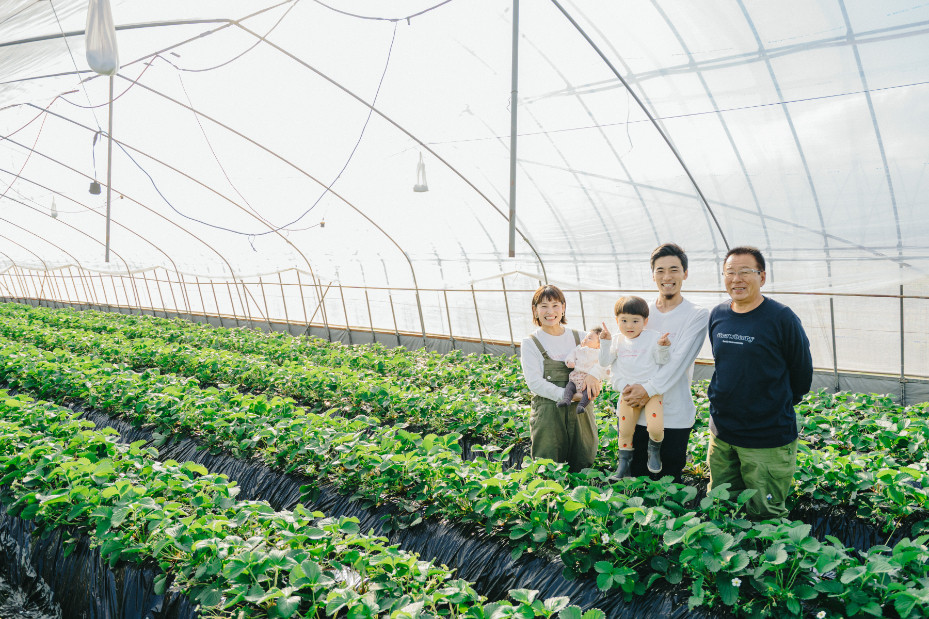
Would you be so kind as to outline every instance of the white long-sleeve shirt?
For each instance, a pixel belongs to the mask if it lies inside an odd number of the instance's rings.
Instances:
[[[605,377],[606,369],[600,366],[599,362],[600,356],[600,349],[587,347],[579,345],[572,350],[565,359],[565,364],[573,363],[573,370],[586,373],[596,378],[601,380]]]
[[[646,381],[640,383],[649,395],[663,394],[664,426],[668,428],[689,428],[694,425],[696,409],[693,400],[691,388],[694,362],[700,351],[707,333],[709,314],[707,309],[699,307],[685,299],[680,304],[668,312],[659,311],[654,301],[648,305],[650,311],[648,327],[659,333],[668,333],[671,341],[669,362],[664,365]],[[640,419],[640,425],[646,425],[644,419]]]
[[[559,336],[551,336],[540,329],[521,341],[521,363],[523,372],[527,385],[531,392],[542,397],[555,401],[561,400],[565,389],[554,384],[544,374],[544,358],[531,338],[533,334],[540,342],[550,358],[554,360],[564,361],[578,344],[571,329],[565,327],[565,332]]]
[[[600,365],[610,368],[612,376],[611,383],[614,390],[621,391],[625,386],[633,384],[640,384],[649,380],[656,374],[660,366],[667,363],[669,359],[669,346],[661,346],[657,343],[662,334],[656,331],[645,329],[636,337],[631,339],[621,334],[614,336],[610,347],[601,346],[600,353]]]

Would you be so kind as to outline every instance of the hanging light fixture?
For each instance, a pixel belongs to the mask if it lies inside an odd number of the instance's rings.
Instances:
[[[58,213],[55,200],[55,197],[53,196],[51,207],[50,216],[53,218],[57,219],[58,217]]]
[[[101,194],[101,187],[100,183],[95,180],[90,183],[89,192],[90,194],[97,195]]]
[[[428,191],[428,187],[426,179],[425,165],[423,161],[422,154],[421,152],[419,156],[419,161],[417,165],[417,180],[413,187],[413,192],[424,192]]]

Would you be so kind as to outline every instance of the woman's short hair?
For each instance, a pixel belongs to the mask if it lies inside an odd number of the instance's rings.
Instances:
[[[538,317],[535,311],[536,306],[543,301],[555,301],[560,302],[564,307],[566,304],[566,300],[562,291],[557,287],[553,285],[545,285],[539,287],[533,295],[532,302],[532,307],[533,321],[536,325],[541,326],[541,322]],[[560,323],[563,324],[567,323],[566,315],[563,313]]]
[[[640,297],[634,296],[623,296],[618,299],[614,306],[614,315],[617,316],[621,314],[637,315],[647,319],[649,315],[649,310],[648,303]]]

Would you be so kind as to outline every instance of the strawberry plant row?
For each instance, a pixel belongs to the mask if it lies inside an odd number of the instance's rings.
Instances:
[[[276,512],[264,502],[236,501],[237,486],[193,463],[157,462],[155,450],[122,445],[114,439],[115,432],[90,430],[67,409],[0,392],[0,496],[12,515],[36,520],[39,532],[59,528],[89,535],[112,566],[121,560],[156,561],[164,573],[157,577],[156,588],[164,591],[170,578],[208,612],[239,617],[312,617],[344,613],[351,617],[432,617],[450,615],[462,617],[544,617],[581,618],[580,608],[568,606],[568,598],[536,600],[533,591],[512,590],[513,601],[487,604],[466,581],[454,579],[448,570],[386,545],[384,539],[360,534],[355,520],[327,518],[298,506],[294,510]],[[603,619],[603,612],[589,610],[584,619]],[[65,541],[73,546],[76,536]]]
[[[12,304],[1,304],[0,312],[20,315],[58,325],[119,334],[126,337],[146,337],[235,350],[246,353],[266,356],[277,361],[321,360],[329,362],[358,358],[367,359],[361,367],[372,368],[383,374],[405,375],[413,373],[413,367],[428,371],[430,381],[436,385],[458,385],[463,381],[481,383],[484,388],[495,386],[480,370],[489,367],[492,374],[502,372],[506,376],[507,390],[525,399],[529,396],[515,359],[485,356],[473,358],[474,363],[463,363],[458,354],[446,355],[373,346],[347,346],[315,338],[295,338],[279,333],[268,333],[251,329],[226,329],[179,320],[91,311],[55,310]],[[889,396],[844,393],[830,394],[823,391],[809,394],[797,408],[802,424],[803,438],[814,446],[827,445],[836,447],[843,454],[881,450],[901,459],[911,455],[916,461],[925,457],[929,440],[929,421],[926,414],[927,403],[906,407],[896,405]],[[697,431],[704,427],[709,405],[699,383],[695,388],[698,411]],[[607,393],[606,399],[612,401],[616,395]],[[383,369],[396,366],[396,372]]]
[[[317,410],[340,409],[344,415],[374,414],[387,422],[401,421],[434,432],[456,431],[479,437],[484,441],[507,444],[528,437],[528,408],[512,400],[488,394],[478,396],[468,391],[431,392],[405,387],[369,373],[363,374],[344,368],[305,367],[291,362],[281,365],[256,357],[182,344],[174,344],[151,338],[138,338],[125,343],[117,336],[56,327],[8,317],[0,323],[0,333],[8,337],[33,343],[43,348],[63,348],[77,352],[93,354],[111,362],[124,363],[138,370],[153,367],[193,377],[208,384],[235,384],[246,390],[262,391],[295,398]]]
[[[0,304],[0,311],[5,315],[22,315],[60,327],[85,329],[101,333],[112,333],[128,339],[155,338],[175,343],[235,351],[244,354],[261,356],[277,363],[291,362],[328,367],[340,366],[374,373],[420,389],[445,391],[450,388],[476,390],[480,393],[495,393],[500,396],[517,398],[528,403],[529,393],[522,378],[519,366],[509,358],[491,355],[466,355],[459,350],[444,354],[420,350],[412,351],[375,344],[350,346],[313,337],[293,337],[288,334],[240,328],[230,329],[176,319],[93,311],[57,310],[13,304]]]
[[[822,450],[812,450],[804,446],[800,454],[797,474],[798,492],[792,495],[791,500],[819,499],[829,504],[853,504],[861,518],[868,520],[889,531],[899,526],[901,522],[929,506],[929,494],[923,489],[921,480],[926,477],[926,462],[905,466],[884,452],[873,452],[865,455],[836,453],[829,445]],[[51,345],[62,345],[80,350],[97,350],[104,348],[110,351],[123,351],[122,359],[131,358],[132,352],[139,349],[130,344],[122,345],[113,338],[84,331],[62,330],[56,331],[34,325],[24,325],[14,319],[0,325],[0,330]],[[607,457],[615,450],[615,432],[610,424],[604,424],[606,436],[602,439]],[[698,454],[705,448],[706,440],[698,429],[693,450]],[[80,337],[85,345],[74,345],[68,336]],[[230,441],[224,448],[235,450],[240,448],[236,441]],[[525,427],[524,415],[510,421]],[[162,369],[170,370],[177,364],[172,362]],[[160,360],[148,358],[144,366]],[[924,521],[915,526],[917,531],[925,525]],[[286,407],[279,414],[288,414]]]
[[[659,575],[671,582],[692,579],[694,605],[711,604],[719,600],[736,608],[773,609],[804,598],[828,608],[860,609],[861,595],[853,595],[874,575],[866,568],[848,573],[847,581],[821,578],[832,562],[819,563],[819,556],[838,557],[836,566],[863,567],[853,552],[832,539],[822,543],[809,536],[809,526],[786,522],[755,525],[735,516],[749,494],[743,493],[736,502],[729,501],[725,487],[718,488],[693,511],[684,507],[696,490],[663,482],[640,481],[603,489],[581,485],[585,476],[573,476],[545,461],[532,462],[519,472],[503,472],[498,464],[484,459],[466,464],[455,456],[453,442],[433,436],[422,437],[398,428],[372,428],[372,441],[357,430],[343,434],[333,427],[332,419],[306,413],[267,429],[266,438],[273,437],[274,446],[291,455],[282,461],[301,463],[301,470],[324,478],[334,472],[360,497],[375,500],[387,493],[408,496],[412,510],[479,522],[514,539],[517,551],[542,548],[547,542],[560,550],[568,570],[578,574],[593,568],[603,589],[614,587],[629,593],[643,590]],[[789,541],[794,535],[805,549],[789,567],[781,567],[789,551],[798,552]],[[38,362],[53,378],[76,374],[71,368],[51,367],[46,359]],[[878,597],[886,602],[888,595],[910,591],[915,585],[901,583]],[[876,548],[872,554],[883,559],[899,550]],[[18,358],[15,352],[3,350],[0,356]],[[34,357],[38,351],[30,351],[19,358]],[[73,376],[74,382],[85,381],[86,376]],[[890,577],[878,579],[884,587]],[[298,428],[293,437],[285,430]],[[171,415],[172,426],[181,420]],[[323,432],[311,426],[320,422]],[[790,583],[783,579],[790,569]]]
[[[506,390],[525,399],[529,395],[520,376],[519,365],[514,359],[485,356],[463,363],[458,354],[446,355],[373,346],[348,347],[316,338],[294,338],[284,334],[247,329],[225,329],[178,320],[90,311],[54,310],[11,304],[0,305],[0,312],[15,316],[22,315],[54,325],[118,334],[126,337],[155,339],[221,348],[265,356],[278,362],[299,360],[335,364],[357,359],[367,360],[359,367],[372,368],[380,373],[403,376],[411,373],[428,374],[431,385],[458,386],[464,381],[480,389],[497,388],[501,373],[505,376]],[[802,424],[803,439],[813,446],[833,446],[843,455],[864,452],[882,451],[896,458],[920,460],[926,456],[929,439],[929,421],[925,412],[927,404],[905,407],[895,405],[889,396],[817,392],[808,395],[797,408]],[[698,407],[697,434],[707,427],[708,403],[699,383],[695,388]],[[700,441],[696,448],[694,461],[702,463],[704,441]],[[603,402],[608,410],[616,397],[607,388]],[[482,370],[488,366],[492,377],[485,376]]]

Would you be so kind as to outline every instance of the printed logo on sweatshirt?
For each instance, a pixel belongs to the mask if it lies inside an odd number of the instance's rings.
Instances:
[[[747,343],[751,344],[755,338],[752,336],[728,333],[716,333],[716,338],[720,339],[723,344],[731,344],[742,345]]]

